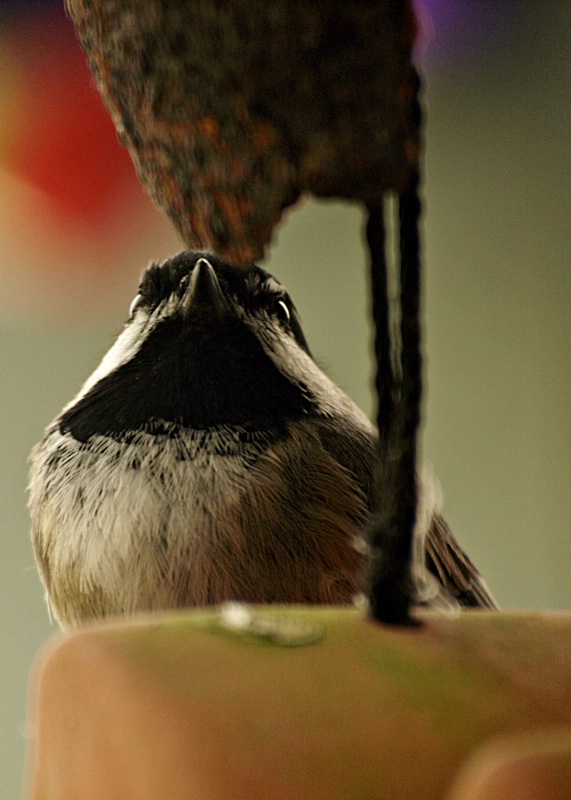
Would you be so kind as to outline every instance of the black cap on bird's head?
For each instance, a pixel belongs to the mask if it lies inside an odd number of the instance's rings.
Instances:
[[[281,428],[287,421],[315,412],[315,399],[303,376],[313,364],[294,305],[285,290],[272,276],[255,265],[246,270],[235,268],[211,254],[183,252],[159,265],[152,264],[143,275],[124,330],[77,397],[60,418],[60,428],[83,442],[96,433],[120,438],[135,430],[157,430],[162,423],[175,423],[199,430],[228,425],[258,430]]]

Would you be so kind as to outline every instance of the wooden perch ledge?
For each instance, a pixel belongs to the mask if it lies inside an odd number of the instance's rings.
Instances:
[[[216,611],[173,614],[129,624],[108,624],[57,637],[40,658],[32,708],[34,735],[25,800],[195,800],[406,800],[565,800],[571,785],[571,616],[564,614],[464,612],[459,619],[427,613],[420,629],[396,630],[368,623],[359,611],[337,608],[267,607],[249,609],[250,621],[237,629]]]

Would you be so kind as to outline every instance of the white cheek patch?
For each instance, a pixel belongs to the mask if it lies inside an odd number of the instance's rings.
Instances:
[[[86,381],[78,393],[63,409],[62,413],[72,407],[94,387],[98,382],[129,361],[139,350],[143,341],[142,334],[149,318],[140,313],[121,333],[115,342],[105,355],[99,365]]]
[[[376,430],[366,415],[317,365],[313,360],[299,345],[294,338],[283,331],[277,323],[271,323],[266,327],[251,318],[244,317],[244,322],[254,331],[266,353],[280,372],[292,382],[305,385],[317,403],[321,412],[326,415],[347,417],[371,435],[376,436]]]
[[[180,301],[176,295],[172,294],[164,301],[149,315],[143,309],[137,313],[132,321],[128,323],[115,342],[105,355],[99,365],[86,381],[76,396],[63,408],[62,413],[71,408],[93,388],[97,383],[128,362],[136,355],[151,330],[163,319],[172,315]]]

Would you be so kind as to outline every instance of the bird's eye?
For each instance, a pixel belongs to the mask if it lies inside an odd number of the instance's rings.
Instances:
[[[284,300],[278,300],[275,305],[275,313],[279,320],[285,324],[289,324],[291,319],[291,314],[287,304]]]
[[[143,298],[141,294],[137,294],[131,303],[129,310],[129,320],[133,317],[137,310],[143,303]]]

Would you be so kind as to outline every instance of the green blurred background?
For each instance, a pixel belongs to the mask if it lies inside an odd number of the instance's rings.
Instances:
[[[448,521],[505,608],[567,609],[571,606],[570,464],[571,126],[571,3],[424,3],[428,118],[425,184],[425,301],[426,397],[423,457],[441,481]],[[77,120],[87,106],[81,83],[73,88],[78,106],[68,126],[79,141],[95,140],[89,154],[69,142],[60,156],[48,155],[53,174],[42,173],[25,148],[34,108],[41,115],[40,97],[50,95],[49,117],[55,100],[47,81],[46,62],[52,64],[58,90],[76,74],[72,53],[46,45],[34,65],[22,65],[18,43],[46,31],[45,17],[33,17],[39,9],[65,28],[58,4],[0,3],[0,101],[5,112],[0,123],[0,506],[2,510],[0,706],[0,798],[18,797],[24,764],[27,680],[36,651],[56,629],[50,625],[31,551],[25,493],[28,452],[47,424],[91,372],[122,323],[144,265],[181,249],[174,235],[131,177],[125,177],[124,154],[107,156],[104,140],[115,146],[113,133],[95,136],[93,123]],[[360,208],[348,204],[307,201],[288,212],[265,266],[287,285],[301,313],[310,347],[323,367],[364,409],[373,414],[366,269]],[[44,158],[49,137],[43,113],[32,143]],[[6,131],[7,113],[23,120],[17,136]],[[86,75],[81,73],[91,103],[99,103]],[[40,70],[39,86],[25,79],[32,67]],[[91,158],[94,166],[87,178],[79,168]],[[65,136],[56,128],[51,148]],[[62,172],[67,173],[67,185],[57,187]],[[68,108],[71,95],[64,94],[61,104]]]

